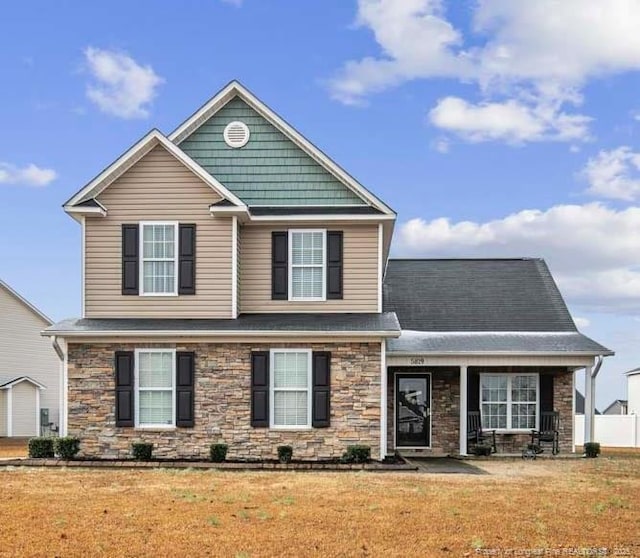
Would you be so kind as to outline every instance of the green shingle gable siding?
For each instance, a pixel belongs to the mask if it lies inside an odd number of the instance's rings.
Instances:
[[[365,205],[364,201],[333,176],[237,96],[228,103],[182,142],[180,148],[248,205]],[[249,126],[250,140],[244,147],[237,149],[229,148],[223,138],[223,131],[226,125],[235,120],[240,120]]]

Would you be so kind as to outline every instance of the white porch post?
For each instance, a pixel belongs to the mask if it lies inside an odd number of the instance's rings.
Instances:
[[[380,458],[381,460],[385,458],[387,454],[387,376],[386,353],[386,341],[382,339],[381,346],[381,352],[380,356],[381,366],[381,374],[380,403],[381,407],[380,412]]]
[[[584,443],[592,442],[594,438],[594,425],[595,403],[595,396],[594,392],[595,384],[595,380],[592,376],[592,366],[585,367],[585,406],[584,415],[585,419],[584,434]]]
[[[467,455],[467,378],[467,365],[460,365],[460,402],[459,409],[460,413],[459,422],[460,427],[459,436],[459,451],[460,455]]]

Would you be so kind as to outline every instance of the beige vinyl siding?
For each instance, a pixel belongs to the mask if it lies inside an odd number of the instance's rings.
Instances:
[[[27,376],[47,387],[41,393],[40,407],[50,409],[50,419],[56,426],[60,424],[59,410],[60,362],[52,346],[50,338],[41,336],[40,332],[51,325],[11,293],[0,285],[0,385],[24,376]]]
[[[271,300],[271,232],[290,229],[322,228],[322,225],[299,225],[289,226],[281,225],[245,225],[241,231],[242,244],[240,301],[242,313],[256,312],[378,312],[378,224],[332,224],[327,230],[343,230],[343,299],[314,302],[299,302],[280,300]]]
[[[231,318],[231,272],[232,224],[231,217],[210,217],[209,206],[222,198],[192,173],[162,147],[156,147],[98,196],[98,200],[107,208],[107,217],[89,217],[85,223],[85,316],[89,318],[125,318],[134,317],[173,318]],[[196,295],[160,296],[125,296],[121,294],[121,224],[141,221],[167,221],[196,224]]]
[[[7,418],[6,395],[6,390],[0,390],[0,437],[7,436]]]
[[[37,400],[37,396],[36,392],[38,388],[28,381],[24,381],[14,385],[11,389],[12,405],[12,437],[26,437],[38,435],[37,428],[37,417],[36,412]]]

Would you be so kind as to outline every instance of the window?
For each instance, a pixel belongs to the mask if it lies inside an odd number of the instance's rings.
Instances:
[[[175,426],[175,413],[174,408],[175,394],[174,390],[175,384],[175,351],[160,349],[142,349],[136,351],[136,367],[135,371],[136,381],[136,426],[148,427],[153,426],[159,427]]]
[[[326,230],[289,230],[289,237],[289,286],[290,300],[325,300],[325,270]]]
[[[177,246],[178,236],[176,223],[141,223],[141,251],[142,256],[141,275],[142,295],[177,295]]]
[[[271,351],[271,377],[270,394],[271,402],[270,406],[271,412],[270,423],[272,427],[285,428],[311,428],[311,358],[312,354],[310,350],[293,350],[281,349]]]
[[[489,429],[524,430],[535,429],[537,424],[538,398],[538,374],[506,374],[500,375],[480,374],[480,399],[483,427]]]

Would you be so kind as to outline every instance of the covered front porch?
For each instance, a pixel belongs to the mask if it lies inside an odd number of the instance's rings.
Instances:
[[[406,455],[470,455],[476,442],[469,435],[469,416],[479,415],[483,430],[495,432],[495,448],[500,455],[520,455],[531,441],[531,431],[541,429],[541,417],[553,413],[557,416],[557,446],[561,455],[575,452],[573,433],[576,371],[587,370],[586,378],[590,378],[595,361],[593,356],[488,355],[402,355],[389,352],[386,361],[386,454],[397,452]],[[593,399],[593,382],[587,380],[586,391]],[[552,453],[552,446],[543,445],[546,453]]]

